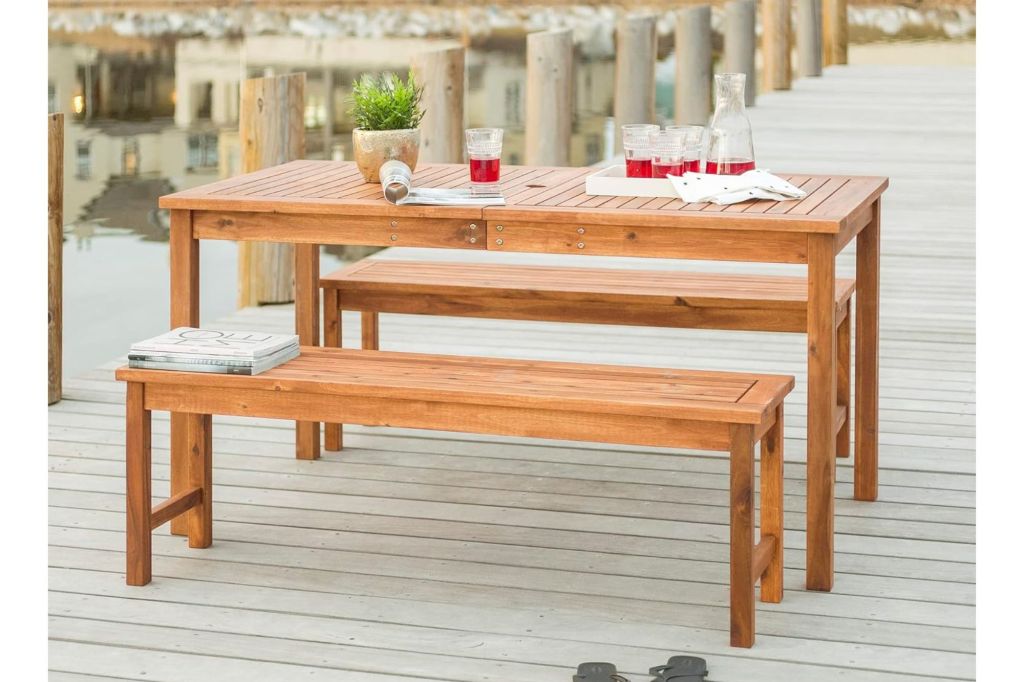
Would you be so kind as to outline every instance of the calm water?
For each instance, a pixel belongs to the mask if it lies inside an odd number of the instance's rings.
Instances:
[[[238,173],[238,82],[248,77],[301,71],[307,73],[307,158],[350,158],[349,96],[351,83],[363,72],[393,70],[404,74],[412,54],[447,43],[416,38],[315,38],[287,35],[262,35],[232,38],[183,37],[164,33],[154,38],[108,26],[88,33],[50,33],[48,74],[49,110],[65,112],[65,373],[72,377],[124,353],[129,342],[165,331],[168,319],[167,214],[156,208],[158,196]],[[470,49],[467,54],[467,121],[469,125],[505,128],[504,163],[522,163],[525,84],[524,40],[512,38],[500,49]],[[609,57],[589,57],[578,49],[575,73],[575,116],[571,153],[572,165],[593,164],[609,157],[614,128],[611,118],[615,62]],[[234,312],[236,293],[236,245],[226,242],[202,243],[202,309],[204,323]],[[657,113],[662,123],[671,116],[673,66],[671,55],[658,64]],[[368,251],[330,248],[323,255],[323,270],[335,268],[346,258],[360,257]]]

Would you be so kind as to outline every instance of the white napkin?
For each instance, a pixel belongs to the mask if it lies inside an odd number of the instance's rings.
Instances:
[[[722,205],[736,203],[753,199],[765,199],[777,201],[804,198],[806,193],[794,185],[762,169],[754,169],[739,175],[721,175],[687,172],[679,176],[668,175],[675,190],[683,201],[690,203],[712,203]]]

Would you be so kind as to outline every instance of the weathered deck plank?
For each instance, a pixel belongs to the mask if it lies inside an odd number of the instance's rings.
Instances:
[[[838,66],[820,79],[797,80],[791,92],[763,94],[752,112],[760,160],[773,169],[891,175],[892,184],[883,201],[879,502],[853,501],[851,461],[837,463],[836,590],[828,594],[803,591],[805,345],[802,336],[381,316],[383,349],[792,373],[799,382],[786,407],[786,600],[758,607],[759,644],[749,652],[727,645],[727,461],[710,453],[519,440],[438,432],[350,427],[345,450],[313,463],[295,461],[291,423],[233,418],[215,419],[215,545],[192,551],[162,528],[154,535],[155,581],[143,590],[123,585],[123,387],[112,380],[113,362],[65,382],[65,400],[50,408],[50,662],[53,680],[119,679],[330,680],[365,682],[420,679],[529,681],[566,680],[581,660],[612,660],[634,680],[675,652],[707,656],[714,680],[913,680],[974,678],[975,567],[973,69]],[[406,250],[389,256],[521,263],[582,261],[534,255]],[[239,311],[224,326],[288,331],[294,322],[290,306]],[[156,413],[153,426],[154,493],[167,492],[168,420]],[[798,273],[795,267],[686,263],[692,270]],[[677,268],[679,261],[589,258],[608,267]],[[358,317],[344,317],[346,343],[358,342]],[[839,276],[852,275],[853,254],[839,257]]]

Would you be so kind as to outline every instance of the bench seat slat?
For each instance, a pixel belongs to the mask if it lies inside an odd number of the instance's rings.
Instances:
[[[243,376],[122,368],[117,371],[117,379],[155,384],[184,385],[197,392],[210,388],[302,394],[350,396],[474,405],[487,405],[565,411],[672,418],[734,423],[761,424],[792,387],[792,377],[781,376],[481,358],[472,358],[406,353],[303,347],[300,357],[257,376]]]

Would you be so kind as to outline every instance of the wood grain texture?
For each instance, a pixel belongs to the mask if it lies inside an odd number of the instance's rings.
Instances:
[[[850,417],[853,411],[851,401],[851,356],[852,352],[851,335],[851,322],[850,301],[846,300],[837,328],[837,406],[845,412],[846,416],[838,430],[836,438],[836,457],[848,457],[850,453],[850,442],[851,438]],[[837,291],[841,282],[837,280]]]
[[[717,329],[806,332],[806,278],[707,274],[672,271],[617,271],[608,269],[503,265],[367,259],[347,266],[320,279],[325,294],[331,290],[335,304],[344,310],[594,323]],[[836,308],[845,310],[854,288],[854,280],[839,280],[836,289]]]
[[[798,77],[816,77],[821,76],[823,51],[822,42],[822,0],[796,0],[796,33],[797,73]]]
[[[208,414],[201,414],[189,420],[189,440],[190,446],[188,466],[188,488],[201,490],[198,502],[192,506],[187,516],[188,528],[188,546],[194,548],[205,548],[211,546],[213,537],[212,530],[213,517],[212,512],[213,501],[212,494],[212,417]]]
[[[151,420],[150,413],[144,406],[144,383],[130,382],[126,388],[126,496],[126,582],[130,585],[144,585],[150,582],[152,573],[151,564]]]
[[[676,62],[675,85],[675,120],[676,124],[705,125],[711,112],[712,96],[712,37],[710,5],[680,6],[676,11],[675,46]]]
[[[754,474],[753,429],[750,425],[735,426],[731,426],[730,462],[730,642],[732,646],[749,648],[754,645],[755,622],[753,564],[754,538],[754,501],[753,488]]]
[[[857,237],[856,349],[855,378],[856,421],[855,446],[855,498],[859,500],[876,500],[878,493],[878,482],[877,478],[879,433],[878,419],[879,399],[878,391],[879,363],[879,326],[881,227],[881,202],[875,202],[873,209],[873,220]]]
[[[200,323],[199,294],[199,241],[193,237],[191,210],[171,209],[170,217],[170,327],[198,327]],[[190,423],[201,418],[194,415],[171,414],[171,437],[170,488],[172,497],[187,490],[189,475],[188,470],[189,452],[193,446],[190,442]],[[188,518],[178,516],[170,521],[171,534],[183,536],[188,534]],[[193,424],[193,429],[199,425]]]
[[[791,0],[764,0],[761,4],[762,33],[761,39],[763,66],[762,71],[762,87],[763,91],[786,90],[791,89],[792,73],[791,55],[792,51],[792,9]]]
[[[777,603],[782,600],[784,588],[784,417],[784,408],[781,404],[776,408],[775,421],[761,440],[760,475],[760,535],[762,542],[769,537],[775,538],[772,553],[763,573],[755,574],[761,580],[760,596],[762,602]]]
[[[368,350],[379,350],[379,315],[375,312],[363,312],[361,315],[361,328],[362,348]]]
[[[319,324],[320,316],[319,277],[319,268],[320,248],[318,244],[304,244],[294,245],[295,329],[300,343],[309,346],[318,346],[321,340]],[[303,420],[296,423],[296,457],[300,459],[317,459],[320,455],[320,422]]]
[[[655,69],[657,58],[657,34],[656,17],[652,15],[630,15],[619,18],[615,28],[615,74],[613,102],[616,131],[626,124],[649,123],[655,120]],[[617,150],[621,149],[621,136],[617,133],[615,137]]]
[[[63,237],[64,163],[64,114],[56,113],[48,116],[48,308],[48,405],[60,400],[62,391],[63,357],[62,335],[63,325]]]
[[[239,124],[242,170],[247,173],[302,158],[305,154],[305,127],[304,123],[305,91],[305,73],[244,80],[242,85]],[[287,243],[244,243],[239,243],[239,307],[269,303],[282,303],[292,301],[293,258],[291,245]]]
[[[342,319],[341,311],[338,301],[338,293],[336,289],[328,288],[323,288],[322,292],[323,298],[323,336],[324,346],[328,348],[343,348]],[[328,422],[324,424],[324,449],[328,451],[340,451],[343,446],[343,428],[341,424]]]
[[[836,334],[834,306],[824,304],[835,299],[835,270],[834,237],[830,235],[810,235],[808,239],[808,338],[807,441],[807,589],[831,591],[834,580],[834,553],[833,549],[835,454],[834,410],[837,391],[836,349]]]
[[[757,0],[732,0],[725,5],[724,28],[724,72],[746,74],[745,102],[746,106],[754,106],[758,89],[756,63],[756,44]]]
[[[844,65],[848,63],[848,31],[847,0],[823,0],[822,12],[823,34],[823,62],[825,66],[838,65]]]
[[[533,165],[566,165],[569,160],[573,113],[573,39],[571,30],[564,29],[531,33],[527,35],[526,59],[527,63],[525,107],[526,111],[525,122],[526,139],[525,156],[527,163]]]
[[[465,112],[465,47],[453,47],[422,52],[414,56],[411,63],[411,69],[419,85],[423,87],[422,103],[424,115],[420,125],[420,141],[419,162],[461,163],[463,159],[463,143]]]

